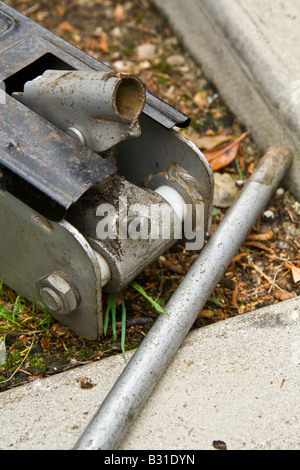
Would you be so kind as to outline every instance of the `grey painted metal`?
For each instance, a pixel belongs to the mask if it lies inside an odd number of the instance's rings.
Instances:
[[[159,194],[136,186],[121,178],[115,178],[114,186],[111,190],[106,202],[110,201],[110,207],[115,210],[113,217],[116,229],[115,234],[109,235],[116,238],[102,238],[100,225],[106,226],[106,218],[102,218],[103,212],[107,210],[106,205],[101,202],[101,193],[97,202],[98,208],[90,205],[85,208],[84,206],[74,211],[76,219],[74,225],[83,233],[94,250],[99,252],[108,264],[111,272],[111,278],[103,290],[107,292],[117,292],[122,289],[151,263],[155,261],[159,256],[177,242],[179,237],[176,237],[177,217],[170,204],[165,201]],[[161,218],[164,215],[168,221],[168,233],[165,238],[161,235],[154,239],[151,235],[151,225],[157,226],[160,232]],[[141,232],[137,238],[130,233],[130,227],[135,225],[138,219],[142,226],[145,222],[145,238]],[[151,210],[154,207],[158,208],[158,214],[151,215]]]
[[[118,291],[179,238],[172,208],[168,205],[166,212],[148,220],[148,206],[166,206],[166,200],[154,191],[160,186],[171,186],[170,190],[177,191],[187,204],[201,207],[200,217],[192,217],[191,231],[183,233],[190,242],[195,232],[203,244],[210,231],[214,181],[211,169],[206,159],[197,147],[171,128],[188,125],[189,118],[162,101],[145,92],[144,86],[138,78],[131,75],[117,73],[0,2],[0,81],[6,86],[5,110],[0,116],[0,195],[0,212],[1,218],[0,275],[4,275],[6,284],[28,298],[42,299],[55,317],[85,337],[93,339],[102,331],[101,288],[106,284],[106,291]],[[171,218],[169,235],[156,237],[153,230],[148,238],[121,237],[108,239],[97,231],[105,216],[97,212],[99,207],[109,203],[113,209],[118,209],[127,199],[131,206],[144,204],[140,217],[150,228],[157,227],[157,220]],[[80,265],[80,244],[93,253],[91,267],[88,253]],[[72,234],[74,238],[65,252],[62,246]],[[34,260],[30,275],[25,275],[30,258]],[[128,232],[137,222],[132,219],[128,225]],[[64,282],[66,276],[72,280],[68,287]],[[24,248],[19,259],[14,255]],[[96,280],[94,270],[101,272]]]
[[[26,82],[22,92],[14,92],[12,96],[67,133],[71,127],[74,135],[74,127],[82,136],[79,140],[92,150],[96,152],[102,152],[112,147],[121,141],[140,136],[141,130],[138,122],[138,118],[144,107],[145,101],[145,88],[141,81],[136,77],[129,74],[123,74],[115,72],[89,71],[54,70],[50,69],[32,80]],[[73,136],[78,139],[78,135]]]
[[[111,450],[117,448],[130,425],[140,411],[186,336],[211,293],[224,274],[233,257],[251,229],[289,167],[292,160],[291,152],[285,148],[272,148],[267,153],[239,197],[197,259],[188,274],[166,306],[169,316],[161,315],[156,322],[128,364],[90,423],[74,447],[75,450]]]
[[[88,190],[100,181],[108,184],[106,180],[118,170],[107,160],[84,147],[87,137],[75,125],[65,129],[67,133],[81,142],[80,146],[54,126],[10,96],[14,93],[22,93],[25,84],[40,76],[47,70],[67,71],[70,75],[90,71],[91,76],[95,73],[113,77],[116,73],[106,65],[96,60],[1,2],[0,3],[0,79],[7,91],[5,113],[0,116],[0,147],[1,185],[39,213],[51,220],[58,221],[66,217],[66,212]],[[143,167],[152,170],[152,163],[162,159],[169,167],[169,162],[159,150],[167,151],[154,144],[157,135],[151,135],[152,129],[147,128],[154,120],[160,129],[159,134],[164,143],[170,138],[169,130],[175,126],[186,127],[190,122],[189,117],[146,91],[146,101],[142,114],[142,121],[141,125],[143,138],[142,153],[139,147],[135,148],[135,139],[131,140],[127,147],[128,155],[123,155],[121,146],[117,158],[126,159],[123,163],[126,169],[135,167],[135,159],[143,162]],[[167,167],[160,164],[153,169],[167,171]],[[139,180],[143,186],[145,176],[144,171]],[[138,83],[131,80],[126,83]],[[150,174],[146,170],[146,178]]]
[[[211,225],[211,218],[214,188],[214,176],[208,161],[196,145],[174,130],[170,129],[167,136],[164,127],[147,116],[141,115],[140,122],[142,129],[141,136],[133,140],[124,141],[117,145],[117,165],[119,174],[123,176],[132,183],[138,186],[146,186],[155,191],[159,186],[167,184],[177,190],[189,204],[204,202],[205,220],[205,231],[209,236]],[[182,178],[185,172],[187,178]]]
[[[52,293],[52,308],[48,306],[49,311],[56,319],[83,336],[90,339],[96,339],[103,331],[102,311],[101,270],[97,255],[80,232],[65,220],[58,222],[50,222],[25,204],[0,187],[0,230],[1,234],[0,255],[0,279],[3,277],[6,284],[23,296],[34,301],[44,300],[40,291],[44,288],[48,287],[48,301]],[[54,273],[59,273],[60,279],[54,279],[49,276]],[[55,300],[62,303],[61,309],[55,304]],[[67,282],[67,286],[62,284],[62,278]],[[54,287],[57,295],[53,294]],[[68,285],[72,287],[70,292]]]
[[[8,52],[9,61],[1,67],[0,74],[1,80],[3,74],[7,76],[7,72],[13,73],[23,67],[31,63],[35,60],[50,52],[61,59],[72,68],[83,70],[100,70],[108,72],[113,70],[105,64],[100,62],[51,32],[36,23],[2,2],[0,2],[0,52]],[[186,115],[172,106],[148,92],[146,92],[147,100],[143,112],[148,116],[160,123],[168,129],[175,127],[173,126],[186,127],[190,124],[190,118]],[[42,72],[47,68],[43,68]]]

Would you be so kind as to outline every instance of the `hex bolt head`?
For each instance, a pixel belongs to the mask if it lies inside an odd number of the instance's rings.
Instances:
[[[45,306],[51,313],[59,315],[67,315],[71,313],[76,309],[80,302],[80,298],[79,293],[69,277],[65,273],[59,272],[54,272],[37,281],[37,286],[41,300]]]

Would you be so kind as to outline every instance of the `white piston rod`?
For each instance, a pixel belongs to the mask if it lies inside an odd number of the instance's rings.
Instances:
[[[170,205],[176,214],[181,223],[182,222],[186,219],[186,218],[188,214],[188,211],[186,203],[184,199],[178,191],[171,187],[166,185],[163,186],[161,186],[155,190],[155,192],[162,196]]]
[[[101,287],[103,287],[109,283],[111,279],[111,271],[108,263],[102,255],[95,250],[93,250],[98,262],[100,268],[101,274]]]

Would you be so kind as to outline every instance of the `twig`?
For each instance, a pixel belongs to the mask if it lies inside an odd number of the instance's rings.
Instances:
[[[41,6],[40,3],[37,3],[24,10],[23,13],[25,16],[29,16],[31,14],[35,13],[39,10]]]
[[[283,289],[281,288],[268,276],[253,262],[250,261],[249,263],[252,268],[253,268],[263,277],[273,286],[276,286],[277,289],[282,291]]]
[[[271,293],[273,288],[275,284],[275,281],[279,273],[283,268],[280,266],[275,275],[273,279],[273,281],[269,290],[269,293]]]
[[[32,348],[34,343],[34,338],[25,356],[17,368],[14,372],[9,378],[4,381],[1,382],[2,384],[10,381],[14,376],[20,369],[23,364],[27,358]]]

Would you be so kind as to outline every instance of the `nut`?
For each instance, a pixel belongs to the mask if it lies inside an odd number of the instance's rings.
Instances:
[[[44,277],[37,282],[37,286],[41,299],[45,306],[52,314],[65,315],[69,314],[75,310],[79,304],[80,300],[79,294],[71,279],[64,273],[58,272],[54,272]]]

